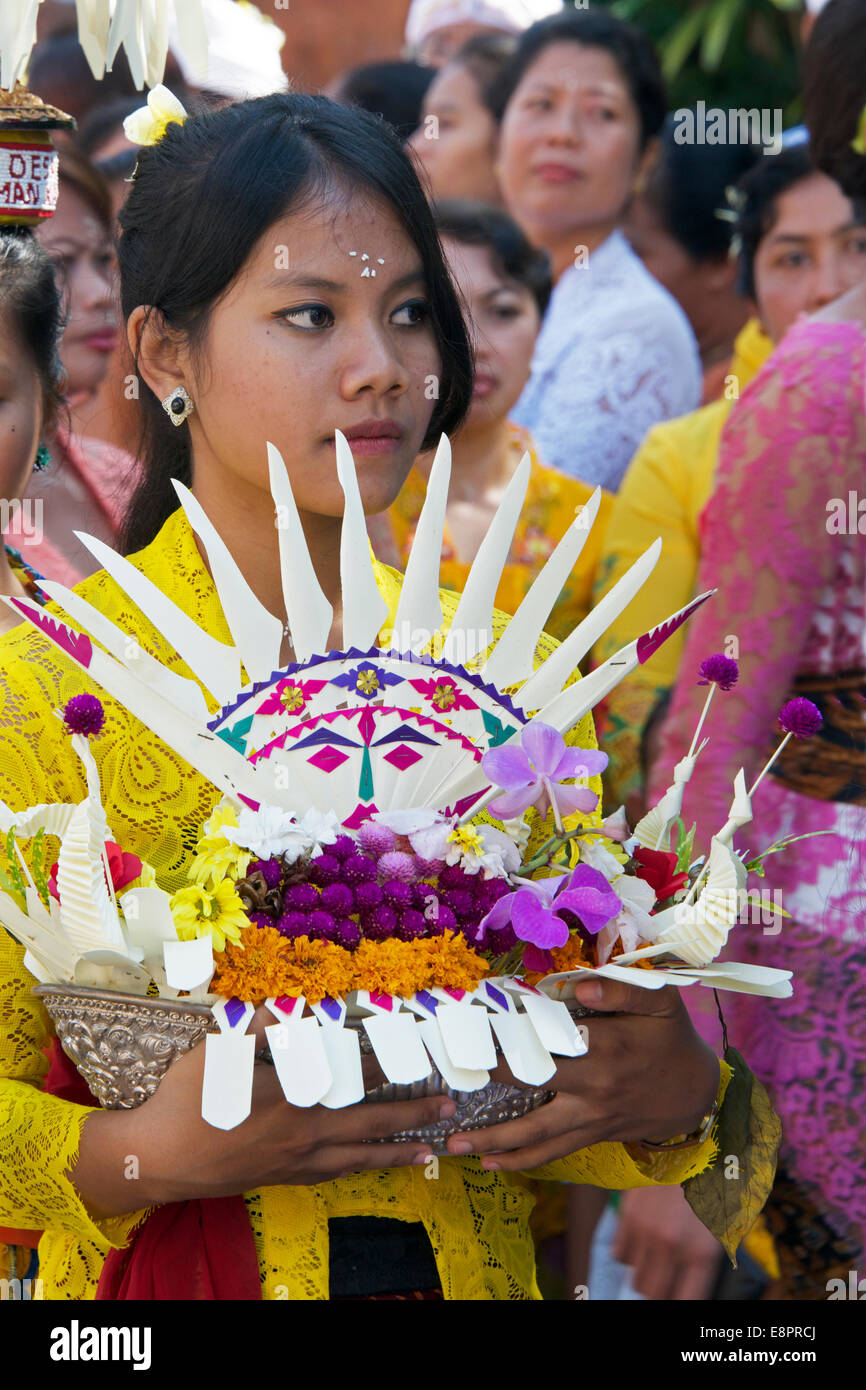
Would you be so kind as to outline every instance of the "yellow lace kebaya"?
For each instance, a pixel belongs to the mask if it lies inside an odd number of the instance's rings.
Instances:
[[[330,1217],[379,1216],[423,1223],[432,1244],[445,1299],[538,1300],[529,1216],[534,1200],[526,1175],[486,1171],[474,1157],[440,1159],[435,1182],[420,1167],[370,1172],[312,1186],[274,1186],[244,1194],[256,1243],[264,1299],[327,1300]],[[41,801],[81,801],[86,791],[80,764],[52,711],[84,688],[99,696],[108,715],[97,748],[105,809],[114,839],[154,866],[159,886],[172,893],[187,886],[187,873],[202,826],[219,799],[218,791],[55,650],[38,631],[21,625],[4,638],[0,757],[0,798],[16,811]],[[44,1230],[38,1251],[46,1299],[92,1299],[107,1249],[123,1247],[146,1211],[98,1222],[91,1219],[68,1175],[76,1160],[81,1127],[92,1111],[41,1091],[52,1029],[23,964],[23,951],[5,932],[0,937],[0,1225]],[[701,1146],[643,1157],[622,1144],[601,1143],[533,1172],[532,1176],[618,1189],[683,1181],[708,1167],[717,1153],[712,1135]],[[216,593],[182,511],[171,516],[155,540],[131,561],[216,640],[231,640]],[[78,591],[155,656],[186,677],[192,673],[104,571],[79,584]],[[379,565],[376,580],[395,615],[401,576]],[[588,715],[569,737],[573,745],[595,747],[592,719]],[[723,1097],[731,1072],[722,1062],[719,1095]],[[446,621],[455,613],[455,597],[444,594]],[[537,659],[555,645],[544,637]],[[496,616],[497,634],[508,619]]]

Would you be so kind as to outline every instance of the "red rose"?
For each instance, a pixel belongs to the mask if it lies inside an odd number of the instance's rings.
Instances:
[[[639,845],[634,851],[632,858],[637,865],[636,876],[648,882],[655,892],[657,901],[661,902],[667,900],[680,890],[688,880],[688,871],[676,872],[678,857],[674,852],[653,850]]]
[[[123,852],[116,842],[106,840],[105,845],[113,889],[117,892],[138,877],[142,870],[142,862],[138,856],[129,852]],[[58,865],[56,861],[51,867],[48,887],[50,895],[60,901],[57,886],[57,875]]]

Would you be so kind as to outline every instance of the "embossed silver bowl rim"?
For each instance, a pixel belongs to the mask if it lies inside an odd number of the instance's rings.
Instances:
[[[60,1043],[104,1108],[135,1108],[153,1095],[170,1064],[218,1028],[208,1004],[124,993],[69,984],[39,984],[32,993],[41,998],[54,1023]],[[410,1084],[383,1083],[368,1090],[364,1101],[380,1103],[447,1094],[458,1107],[450,1118],[415,1130],[398,1131],[395,1140],[429,1142],[434,1153],[446,1154],[446,1139],[456,1132],[480,1128],[521,1117],[549,1101],[556,1092],[544,1087],[513,1086],[493,1080],[476,1092],[454,1091],[435,1068],[427,1077]],[[362,1055],[373,1053],[360,1017],[347,1017],[346,1025],[359,1033]],[[577,1017],[593,1012],[569,1001],[570,1011]]]

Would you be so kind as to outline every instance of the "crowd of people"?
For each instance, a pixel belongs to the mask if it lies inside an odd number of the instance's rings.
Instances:
[[[104,90],[68,60],[71,37],[60,30],[36,45],[31,87],[77,116],[77,132],[61,132],[57,214],[33,231],[0,225],[0,495],[19,502],[0,557],[0,591],[48,602],[45,580],[113,600],[79,531],[120,547],[158,584],[189,587],[202,622],[218,638],[223,624],[195,543],[179,529],[172,478],[192,484],[264,605],[282,613],[279,569],[270,547],[259,439],[296,439],[286,458],[323,589],[335,584],[340,502],[322,474],[319,435],[353,414],[395,413],[403,430],[394,465],[362,487],[376,558],[402,572],[415,534],[440,433],[450,435],[454,459],[440,572],[443,588],[460,592],[488,525],[524,454],[532,459],[528,493],[495,604],[512,615],[579,510],[600,490],[597,519],[546,628],[563,640],[659,535],[664,547],[653,577],[599,641],[588,664],[597,664],[706,589],[718,597],[608,697],[596,719],[608,813],[624,804],[632,825],[661,796],[690,741],[704,696],[696,673],[707,653],[723,652],[739,661],[739,687],[718,700],[709,744],[690,783],[687,812],[703,844],[725,819],[737,768],[750,780],[768,756],[777,708],[791,695],[809,696],[824,716],[821,739],[786,750],[762,785],[761,838],[819,833],[808,856],[791,849],[772,863],[785,918],[738,928],[736,957],[794,971],[791,1000],[726,995],[726,1032],[767,1088],[784,1127],[774,1192],[745,1246],[764,1296],[815,1300],[866,1253],[866,1014],[866,502],[845,529],[827,522],[835,499],[859,499],[866,473],[866,22],[862,0],[810,0],[804,20],[803,129],[775,148],[682,143],[654,47],[640,29],[605,12],[510,0],[412,0],[405,53],[335,76],[323,95],[231,84],[195,85],[181,63],[166,80],[190,114],[145,151],[128,140],[123,121],[143,103],[120,63]],[[74,1115],[60,1091],[35,1108],[33,1083],[44,1073],[42,1025],[21,1001],[27,976],[11,943],[0,945],[0,1165],[17,1165],[9,1206],[0,1208],[14,1268],[23,1274],[40,1231],[57,1233],[42,1270],[83,1298],[106,1247],[123,1245],[131,1229],[128,1191],[108,1174],[125,1140]],[[591,1255],[599,1290],[625,1265],[624,1296],[672,1299],[757,1296],[721,1287],[722,1252],[672,1183],[633,1186],[604,1217],[614,1231]],[[0,798],[10,806],[42,799],[61,676],[7,608],[0,618],[4,641]],[[278,242],[313,275],[338,277],[344,246],[365,243],[382,261],[381,310],[366,320],[347,292],[265,295],[262,276]],[[563,1209],[552,1181],[538,1184],[547,1258],[570,1278],[589,1261],[591,1236],[608,1198],[577,1189]],[[225,1142],[204,1162],[205,1140],[177,1119],[192,1073],[160,1088],[160,1122],[176,1124],[202,1162],[196,1196],[250,1191],[277,1180]],[[463,1222],[454,1198],[429,1251],[385,1233],[373,1268],[404,1261],[408,1288],[458,1287],[446,1247]],[[141,797],[118,750],[109,819],[136,826],[158,800],[177,824],[205,806],[206,789],[154,781]],[[508,1276],[509,1241],[495,1233],[495,1191],[476,1177],[475,1224],[483,1207],[488,1264],[506,1271],[487,1297],[529,1297],[533,1275]],[[692,1032],[720,1054],[721,1030],[711,991],[708,1009],[688,998]],[[178,429],[163,406],[181,381],[196,407]],[[367,1217],[359,1181],[332,1216]],[[386,1213],[413,1224],[412,1206],[395,1183]],[[165,1171],[163,1201],[194,1191]],[[336,1191],[348,1183],[338,1161],[321,1182]],[[81,1137],[74,1182],[64,1168]],[[165,845],[166,879],[180,869]]]

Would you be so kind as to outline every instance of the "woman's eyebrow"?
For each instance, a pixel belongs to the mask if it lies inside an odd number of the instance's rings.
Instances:
[[[349,286],[344,282],[337,282],[325,277],[309,275],[294,275],[287,272],[272,276],[266,283],[266,288],[278,288],[282,289],[295,288],[326,290],[335,293],[345,293]],[[426,276],[423,267],[419,266],[388,283],[387,290],[397,290],[407,285],[426,280]],[[381,267],[372,256],[365,264],[382,274]]]

